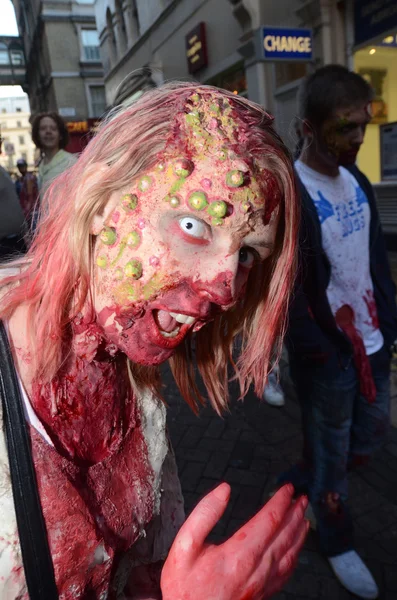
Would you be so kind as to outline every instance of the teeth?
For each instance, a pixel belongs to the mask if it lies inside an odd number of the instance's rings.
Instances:
[[[174,313],[170,312],[169,314],[178,322],[184,324],[192,325],[196,320],[196,318],[191,316],[186,315],[179,313]]]
[[[169,338],[173,338],[177,336],[180,330],[180,327],[177,327],[176,329],[171,332],[167,332],[160,330],[160,332],[164,337]]]

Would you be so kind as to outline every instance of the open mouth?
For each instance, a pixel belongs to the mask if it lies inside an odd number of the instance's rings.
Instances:
[[[195,317],[181,313],[170,312],[163,310],[154,310],[153,314],[155,322],[160,333],[165,338],[176,338],[181,332],[181,330],[185,331],[189,328],[194,325],[197,319]]]

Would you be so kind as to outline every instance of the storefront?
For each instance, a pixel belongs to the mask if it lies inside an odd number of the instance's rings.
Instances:
[[[367,129],[363,145],[358,156],[358,165],[374,185],[380,217],[389,250],[397,251],[397,4],[396,0],[354,0],[354,40],[353,63],[354,70],[365,78],[372,86],[375,92],[372,108],[373,117]]]
[[[358,165],[374,184],[382,181],[382,173],[381,130],[386,124],[397,122],[397,0],[355,0],[354,5],[354,70],[365,78],[372,86],[375,92],[375,96],[372,106],[373,118],[367,129],[364,144],[359,154]]]

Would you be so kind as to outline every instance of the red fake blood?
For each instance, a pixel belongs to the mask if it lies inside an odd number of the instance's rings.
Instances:
[[[244,594],[239,600],[251,600],[256,597],[260,590],[260,587],[256,584],[252,584]]]
[[[376,394],[376,389],[372,374],[371,367],[367,356],[362,338],[356,329],[354,325],[355,318],[353,309],[348,305],[343,305],[336,313],[335,318],[338,325],[351,341],[353,348],[353,359],[359,375],[360,389],[361,394],[371,403],[375,402]]]
[[[32,404],[36,412],[58,451],[68,458],[86,464],[93,464],[104,459],[120,447],[127,432],[135,425],[131,413],[131,400],[128,389],[128,377],[124,358],[107,356],[102,360],[89,361],[79,357],[73,357],[67,366],[50,383],[44,384],[35,381],[32,388]]]
[[[131,391],[114,401],[120,390],[115,384],[114,376],[101,372],[96,376],[105,378],[103,390],[108,389],[107,396],[87,394],[84,408],[77,417],[68,414],[65,420],[64,429],[68,429],[67,422],[87,423],[87,429],[79,428],[79,435],[83,451],[77,445],[74,449],[75,460],[62,455],[44,441],[35,429],[31,430],[33,457],[59,594],[65,600],[73,600],[77,597],[98,598],[107,591],[109,600],[117,597],[112,593],[110,584],[120,556],[134,544],[153,515],[154,498],[153,485],[153,472],[148,460],[147,446],[142,432],[139,413]],[[59,422],[55,419],[56,434],[46,425],[50,435],[65,447],[72,445],[71,438],[59,430]],[[76,393],[79,398],[69,398],[71,407],[82,405],[81,393],[74,381],[74,388],[68,385],[69,394]],[[99,421],[96,430],[91,422],[89,411],[90,406]],[[96,463],[92,459],[96,456],[106,454],[106,458]],[[83,364],[83,371],[88,378],[95,379],[93,373],[88,373]],[[116,437],[119,443],[103,443]],[[118,379],[124,379],[126,374],[118,372]],[[116,419],[111,419],[111,413],[116,409]],[[82,464],[89,456],[91,464]],[[100,419],[101,411],[105,415]]]
[[[374,329],[379,329],[379,323],[376,304],[374,296],[372,290],[366,290],[365,296],[364,294],[363,299],[365,301],[370,319],[370,323],[371,323]]]

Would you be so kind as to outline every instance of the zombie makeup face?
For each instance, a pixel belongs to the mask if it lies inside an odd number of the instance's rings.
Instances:
[[[366,127],[371,118],[370,108],[369,104],[337,110],[323,125],[319,134],[319,151],[325,153],[328,159],[340,166],[348,166],[354,164],[356,160],[358,152],[364,140]]]
[[[184,115],[187,131],[181,127],[183,143],[172,143],[153,169],[131,183],[131,188],[112,195],[108,203],[109,213],[97,238],[95,246],[94,300],[97,319],[109,339],[134,362],[145,364],[158,364],[169,358],[190,331],[197,331],[219,312],[231,309],[244,292],[250,271],[257,261],[263,261],[271,254],[276,233],[279,195],[276,180],[270,172],[257,167],[246,157],[237,155],[231,147],[227,121],[220,132],[211,137],[200,122],[196,129],[191,129],[191,113]],[[200,120],[199,112],[192,118]]]

